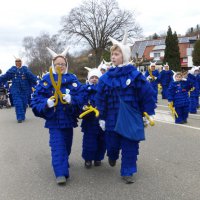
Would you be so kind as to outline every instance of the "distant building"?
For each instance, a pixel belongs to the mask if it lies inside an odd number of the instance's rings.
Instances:
[[[165,47],[165,39],[156,39],[154,40],[150,40],[136,41],[132,49],[132,56],[133,58],[136,57],[137,52],[138,54],[138,58],[142,58],[142,56],[144,60],[143,65],[145,65],[141,68],[147,68],[144,66],[148,66],[150,61],[157,61],[158,66],[159,65],[162,65],[163,63]],[[191,36],[193,37],[178,37],[179,42],[180,56],[181,67],[191,67],[193,66],[192,59],[192,53],[195,41],[197,40],[197,37],[195,36]]]

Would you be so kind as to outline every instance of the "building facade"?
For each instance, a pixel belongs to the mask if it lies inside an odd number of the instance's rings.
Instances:
[[[135,55],[138,54],[138,58],[142,58],[146,61],[142,64],[145,66],[149,65],[149,62],[153,62],[157,61],[158,64],[162,65],[163,63],[165,47],[165,39],[156,39],[154,40],[150,40],[136,41],[132,49],[132,56],[133,58],[137,56]],[[193,37],[178,37],[179,45],[180,57],[181,67],[191,67],[193,66],[192,59],[192,53],[195,41],[197,40],[197,37],[195,36],[191,36]]]

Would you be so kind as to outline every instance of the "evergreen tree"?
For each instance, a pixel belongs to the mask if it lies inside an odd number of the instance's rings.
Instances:
[[[159,37],[160,36],[156,33],[154,33],[152,37],[152,39],[158,39]]]
[[[193,60],[193,65],[196,66],[200,66],[200,40],[198,40],[195,42],[194,49],[192,54]]]
[[[181,66],[180,59],[180,55],[178,43],[178,38],[176,33],[175,31],[173,35],[172,32],[170,25],[168,28],[167,35],[165,41],[165,45],[166,45],[164,58],[163,62],[166,63],[168,63],[172,70],[176,71],[180,71],[180,64]]]

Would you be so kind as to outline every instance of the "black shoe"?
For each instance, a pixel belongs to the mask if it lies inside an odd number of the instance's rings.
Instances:
[[[94,166],[101,166],[101,161],[94,161]]]
[[[131,184],[134,183],[133,176],[122,176],[123,181],[127,184]]]
[[[186,120],[182,122],[185,123],[183,124],[187,123],[187,120]]]
[[[114,160],[108,159],[109,164],[112,168],[113,167],[116,165],[116,160]]]
[[[22,120],[18,120],[18,123],[22,123]]]
[[[64,176],[60,176],[56,178],[56,181],[58,185],[65,185],[66,183],[66,177]]]
[[[92,161],[85,161],[85,167],[88,169],[92,167]]]

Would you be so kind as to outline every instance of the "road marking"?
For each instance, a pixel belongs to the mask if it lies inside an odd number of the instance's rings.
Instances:
[[[174,123],[161,120],[156,119],[155,121],[163,123],[171,124],[172,125],[179,126],[192,129],[199,130],[200,130],[200,128],[187,125],[180,124],[176,124]]]
[[[169,106],[158,104],[157,105],[157,106],[162,107],[167,107]]]
[[[174,122],[174,120],[172,116],[167,114],[168,113],[164,113],[160,112],[161,113],[157,112],[156,111],[155,120],[160,120],[172,123]]]
[[[170,116],[171,112],[170,111],[162,110],[156,110],[156,112],[165,114],[169,114]],[[200,115],[196,114],[193,114],[189,113],[189,116],[200,117]]]
[[[159,107],[167,107],[168,109],[168,106],[159,104],[156,105]],[[200,113],[200,110],[198,110],[196,111]],[[193,114],[193,115],[197,115],[195,114]],[[191,114],[191,115],[192,115],[192,114]]]

